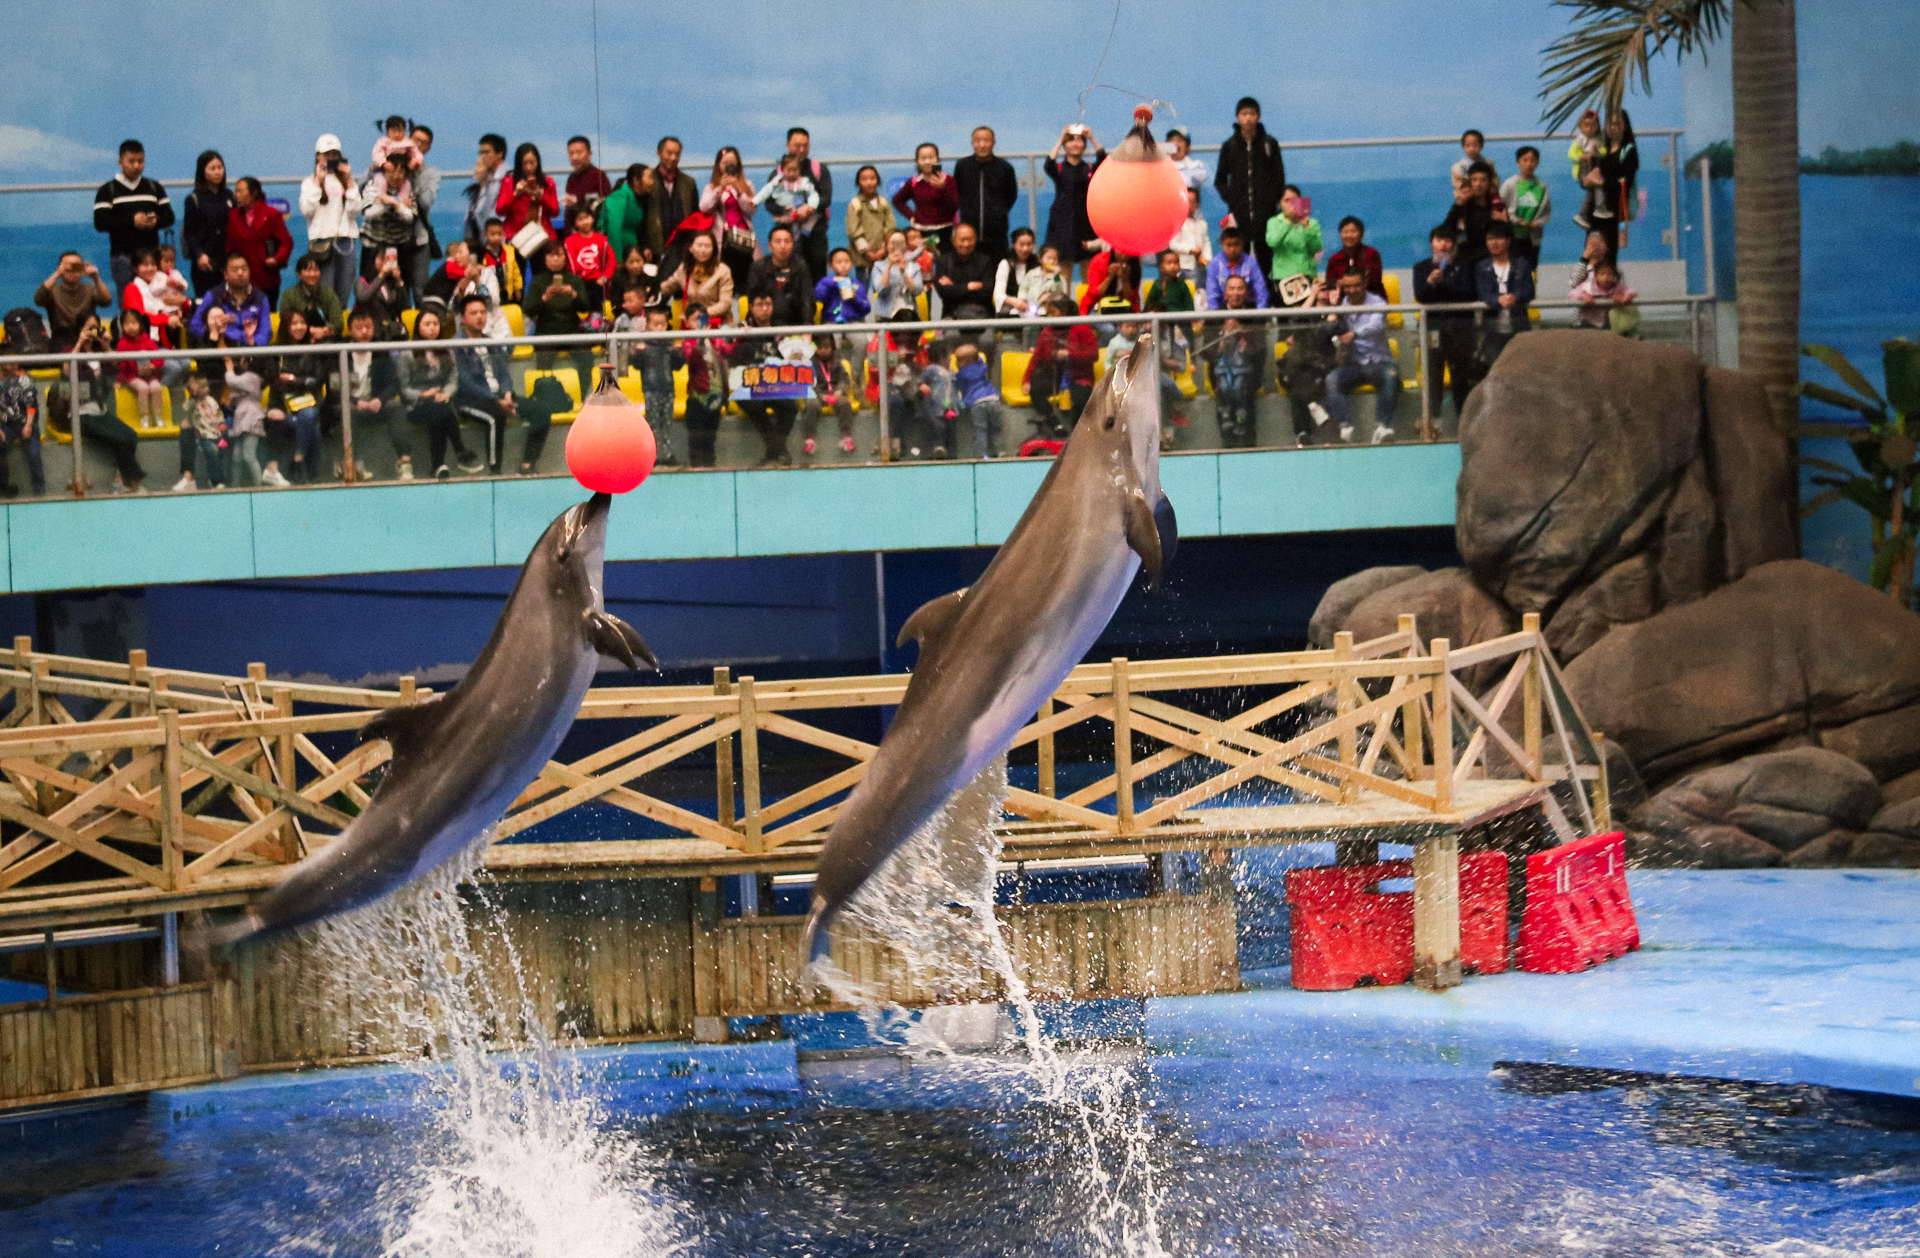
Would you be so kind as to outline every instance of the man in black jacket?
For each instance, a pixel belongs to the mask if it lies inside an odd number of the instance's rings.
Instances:
[[[960,203],[960,221],[973,227],[977,234],[979,252],[996,263],[1007,255],[1009,247],[1009,215],[1019,195],[1018,179],[1012,165],[994,153],[995,134],[991,127],[981,126],[974,129],[971,136],[972,154],[955,163],[953,174]]]
[[[1243,238],[1252,243],[1262,277],[1272,274],[1272,250],[1266,242],[1266,221],[1276,213],[1286,181],[1283,158],[1278,142],[1264,131],[1258,100],[1244,96],[1236,107],[1236,129],[1223,145],[1219,155],[1215,186],[1230,210]]]
[[[1429,333],[1426,360],[1427,385],[1438,413],[1441,391],[1449,376],[1456,418],[1463,412],[1466,398],[1479,373],[1474,362],[1474,315],[1470,312],[1437,312],[1426,317]],[[1473,265],[1455,258],[1455,227],[1448,221],[1434,227],[1430,233],[1431,258],[1418,261],[1413,269],[1413,292],[1416,301],[1424,305],[1471,302],[1477,299]]]
[[[159,249],[159,233],[175,224],[175,215],[164,189],[157,181],[144,177],[144,146],[136,139],[127,139],[119,145],[119,175],[100,186],[96,194],[93,213],[95,230],[109,236],[110,268],[114,283],[114,296],[119,299],[134,276],[134,254],[141,249]]]
[[[770,326],[783,327],[813,323],[813,282],[806,264],[797,254],[792,229],[783,224],[772,228],[769,234],[769,254],[753,262],[749,272],[747,291],[748,298],[769,297],[773,303]]]
[[[658,161],[653,189],[640,197],[645,212],[643,228],[646,243],[660,262],[660,274],[669,275],[681,264],[684,241],[669,252],[667,245],[682,221],[698,209],[699,190],[693,179],[680,168],[682,143],[676,136],[665,136],[659,142],[656,149]]]

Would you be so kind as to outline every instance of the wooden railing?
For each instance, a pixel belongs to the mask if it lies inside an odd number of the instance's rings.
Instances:
[[[1477,777],[1576,782],[1570,794],[1582,829],[1604,827],[1609,809],[1597,743],[1568,694],[1533,616],[1518,633],[1454,651],[1444,639],[1422,644],[1410,615],[1393,634],[1361,644],[1341,634],[1332,650],[1081,665],[1013,742],[1036,745],[1038,789],[1008,791],[1012,832],[1071,831],[1117,841],[1178,832],[1196,809],[1257,778],[1286,791],[1293,802],[1345,804],[1387,799],[1439,817],[1450,813],[1458,784]],[[118,887],[181,893],[265,885],[286,865],[336,836],[369,798],[361,779],[391,754],[380,739],[330,757],[314,738],[358,729],[382,709],[430,694],[405,677],[394,691],[270,682],[259,664],[241,678],[150,668],[139,651],[124,665],[37,653],[21,638],[0,659],[0,906],[29,892],[20,884],[79,854],[117,873],[59,887],[63,893]],[[727,853],[761,856],[821,840],[878,748],[808,721],[809,713],[899,704],[910,678],[901,674],[759,683],[716,669],[714,685],[594,688],[581,708],[580,720],[623,720],[643,728],[571,763],[550,762],[497,827],[503,839],[586,804],[613,805]],[[762,737],[786,740],[845,759],[841,766],[775,799],[764,794]],[[1056,739],[1093,722],[1113,771],[1064,796],[1057,788]],[[696,756],[713,766],[714,808],[710,815],[647,791],[647,777]],[[1474,695],[1462,674],[1496,673],[1488,692]],[[1143,805],[1137,795],[1177,776],[1176,789]]]

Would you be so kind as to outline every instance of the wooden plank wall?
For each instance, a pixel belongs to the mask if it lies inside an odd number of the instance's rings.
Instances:
[[[0,1007],[0,1104],[78,1099],[215,1078],[215,1018],[209,983],[63,999],[50,1008],[43,1002]]]
[[[61,948],[56,951],[56,968],[60,987],[65,990],[87,993],[118,992],[158,985],[160,981],[160,948],[157,940],[125,940],[113,942]],[[45,955],[43,951],[14,953],[6,958],[6,976],[21,982],[45,983]]]

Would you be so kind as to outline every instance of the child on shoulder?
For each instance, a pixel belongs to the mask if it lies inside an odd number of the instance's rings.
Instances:
[[[1602,194],[1600,189],[1586,186],[1586,178],[1598,165],[1607,150],[1599,115],[1595,110],[1589,109],[1582,114],[1577,126],[1577,134],[1569,146],[1568,155],[1575,180],[1583,189],[1582,203],[1573,220],[1576,225],[1584,229],[1590,227],[1590,216],[1598,204]]]

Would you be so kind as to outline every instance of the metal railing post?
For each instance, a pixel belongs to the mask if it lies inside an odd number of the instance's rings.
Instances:
[[[1039,176],[1038,157],[1029,154],[1026,159],[1028,170],[1027,190],[1028,196],[1029,228],[1039,237],[1039,222],[1037,213],[1038,182]]]
[[[1416,368],[1420,374],[1421,430],[1423,440],[1430,443],[1438,439],[1433,417],[1433,399],[1430,385],[1432,376],[1431,368],[1432,356],[1437,353],[1437,347],[1433,342],[1433,334],[1426,311],[1422,309],[1416,313],[1420,352],[1416,360]]]
[[[1669,156],[1667,164],[1669,169],[1671,237],[1672,241],[1671,258],[1677,262],[1683,259],[1680,216],[1681,208],[1680,184],[1684,177],[1684,171],[1679,152],[1678,133],[1669,135]]]
[[[884,464],[891,462],[891,449],[889,411],[889,380],[888,351],[889,334],[885,323],[877,325],[878,358],[877,363],[877,412],[879,428],[880,461]]]
[[[346,484],[354,483],[356,478],[352,423],[353,404],[351,378],[350,349],[343,345],[339,354],[341,427],[344,460],[343,477]],[[309,469],[309,476],[317,479],[316,469]]]
[[[87,484],[84,473],[84,448],[82,428],[80,419],[79,378],[79,363],[76,358],[68,363],[68,403],[73,471],[73,478],[70,488],[74,497],[85,497]]]

